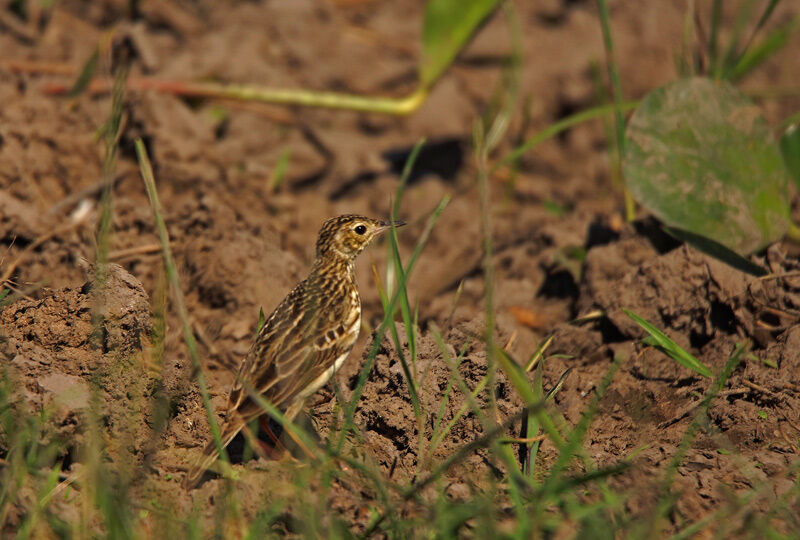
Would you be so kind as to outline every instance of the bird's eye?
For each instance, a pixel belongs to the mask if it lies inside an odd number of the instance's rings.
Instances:
[[[355,227],[354,230],[357,234],[361,235],[365,234],[366,230],[367,230],[365,226],[363,225],[359,225]]]

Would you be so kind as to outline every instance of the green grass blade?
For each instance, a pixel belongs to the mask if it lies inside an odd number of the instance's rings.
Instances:
[[[784,164],[797,188],[800,189],[800,129],[796,123],[789,126],[781,137],[779,144]]]
[[[800,15],[788,23],[772,31],[758,43],[747,48],[741,55],[738,60],[724,76],[731,81],[736,81],[742,78],[761,65],[778,51],[784,47],[788,42],[790,38],[800,27]]]
[[[702,363],[696,358],[678,345],[664,333],[649,322],[638,315],[627,309],[623,309],[623,312],[647,332],[652,338],[654,346],[666,354],[671,358],[683,366],[705,377],[710,377],[712,373],[709,368]]]
[[[291,156],[291,148],[287,146],[280,154],[268,182],[268,191],[273,194],[283,184],[290,160]]]
[[[676,452],[667,467],[660,489],[660,501],[650,520],[649,531],[646,536],[652,538],[660,536],[660,527],[674,502],[674,495],[671,490],[676,474],[699,430],[702,423],[706,420],[711,404],[729,378],[733,371],[738,365],[748,348],[738,344],[726,363],[717,375],[703,398],[693,419],[686,431]]]
[[[171,250],[169,237],[161,208],[151,164],[144,143],[140,138],[134,142],[141,173],[153,213],[157,232],[161,246],[165,269],[175,304],[182,326],[184,338],[192,363],[210,429],[221,458],[225,464],[229,463],[227,453],[221,441],[221,432],[214,413],[200,359],[195,338],[189,320],[189,316],[180,285],[177,268]]]
[[[392,295],[382,321],[374,336],[371,346],[368,351],[350,400],[345,406],[344,425],[336,445],[337,452],[342,449],[347,434],[354,426],[353,416],[368,376],[372,368],[383,338],[383,334],[390,325],[396,304],[400,295],[399,290],[405,288],[406,282],[414,268],[421,252],[425,245],[437,221],[449,202],[449,196],[444,196],[430,216],[423,232],[419,239],[404,271],[404,278],[399,281],[398,290]]]
[[[527,404],[536,402],[536,395],[530,385],[525,374],[520,367],[507,352],[501,349],[497,348],[497,357],[500,365],[509,381],[522,399]],[[555,423],[550,417],[545,408],[536,411],[538,421],[545,432],[557,448],[561,448],[564,444],[564,440]]]
[[[722,0],[713,0],[711,11],[710,34],[708,47],[709,67],[709,71],[712,75],[717,72],[720,60],[718,50],[718,40],[722,17]]]
[[[570,433],[561,449],[557,460],[550,470],[549,475],[542,488],[542,494],[545,498],[551,495],[554,491],[555,486],[563,481],[562,476],[570,463],[577,454],[585,436],[598,411],[599,405],[610,385],[621,363],[620,358],[616,358],[609,367],[597,388],[592,399],[575,428]]]
[[[663,230],[672,236],[719,260],[740,271],[758,277],[764,276],[768,273],[767,269],[740,255],[722,244],[702,235],[698,234],[675,227],[663,226]]]
[[[618,104],[600,106],[586,109],[561,119],[543,129],[497,161],[490,170],[491,175],[498,169],[515,161],[541,143],[568,129],[593,119],[602,118],[610,113],[622,112],[634,109],[639,105],[639,101],[631,101]]]
[[[754,4],[754,0],[743,0],[739,5],[729,44],[724,54],[717,65],[717,69],[714,74],[715,79],[724,78],[725,74],[735,65],[738,54],[739,44],[746,25],[750,18]]]
[[[96,47],[85,63],[73,85],[66,95],[68,97],[73,98],[84,92],[96,74],[99,58],[99,48]]]
[[[610,24],[610,16],[606,0],[597,0],[599,14],[606,57],[607,68],[611,85],[615,107],[614,111],[616,132],[616,147],[620,157],[625,155],[625,121],[622,114],[623,100],[623,93],[617,63],[615,58],[613,40]],[[626,188],[624,192],[626,215],[626,219],[631,222],[635,216],[634,202],[629,192]]]
[[[416,346],[417,338],[406,287],[407,278],[399,251],[399,243],[397,229],[392,227],[389,231],[389,245],[390,255],[389,260],[392,264],[392,268],[398,280],[403,286],[398,288],[401,314],[405,326],[411,361],[414,366],[416,365]],[[390,220],[394,222],[400,207],[406,185],[420,151],[426,141],[422,139],[416,143],[405,163],[397,189],[394,203],[392,207]],[[403,370],[406,377],[416,418],[420,418],[421,410],[417,386],[416,373],[411,370],[402,352],[401,344],[398,337],[394,322],[391,327]],[[387,290],[392,291],[389,287],[390,283],[387,283]],[[388,307],[384,302],[384,310]]]

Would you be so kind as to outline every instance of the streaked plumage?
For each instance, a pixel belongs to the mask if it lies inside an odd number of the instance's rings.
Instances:
[[[354,271],[354,260],[375,236],[391,227],[388,223],[356,215],[346,215],[328,220],[319,231],[316,247],[316,257],[308,277],[297,285],[284,299],[265,322],[240,368],[229,397],[228,412],[222,432],[222,444],[227,446],[246,424],[264,412],[249,396],[242,383],[253,389],[291,419],[302,409],[305,400],[326,384],[347,357],[358,335],[361,321],[361,309]],[[187,486],[194,485],[218,456],[213,439],[205,447],[202,458],[184,479]]]

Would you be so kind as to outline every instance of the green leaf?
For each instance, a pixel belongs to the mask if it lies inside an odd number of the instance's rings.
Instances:
[[[703,364],[696,358],[678,345],[664,333],[649,322],[638,315],[627,309],[621,310],[635,322],[651,335],[645,340],[646,344],[653,346],[666,354],[671,358],[680,364],[694,371],[703,376],[708,377],[712,375],[710,369]]]
[[[747,255],[783,237],[789,226],[788,180],[779,150],[759,109],[729,83],[702,78],[691,78],[677,81],[649,93],[632,116],[626,134],[626,147],[623,168],[628,187],[636,199],[666,225],[708,238],[741,255]]]
[[[800,188],[800,130],[797,124],[793,124],[787,128],[780,140],[780,148],[786,169],[789,171],[791,178],[799,190]]]
[[[663,227],[667,233],[680,240],[690,244],[699,250],[743,272],[759,277],[769,274],[767,269],[743,257],[711,239],[686,231],[672,227]]]
[[[291,154],[291,148],[288,147],[283,150],[279,156],[268,183],[268,189],[270,193],[274,192],[282,185],[289,165]]]
[[[99,58],[99,51],[96,47],[87,60],[69,92],[67,93],[67,97],[76,97],[86,90],[97,70]]]
[[[420,81],[423,88],[430,88],[440,77],[467,43],[478,27],[493,11],[500,4],[500,0],[430,0],[426,6],[422,34],[422,60],[420,64]]]
[[[265,315],[263,309],[263,307],[260,307],[258,320],[257,327],[256,335],[258,335],[263,327],[266,321]]]
[[[800,29],[800,16],[797,16],[788,23],[772,31],[758,43],[748,48],[735,63],[730,72],[726,74],[726,78],[733,81],[740,79],[767,60],[786,45],[793,33]],[[774,6],[774,2],[769,5]]]

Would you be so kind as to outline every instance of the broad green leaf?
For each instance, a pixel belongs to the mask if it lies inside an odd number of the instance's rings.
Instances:
[[[423,88],[430,88],[453,61],[457,55],[466,44],[479,26],[494,10],[500,4],[500,0],[430,0],[426,6],[422,34],[422,60],[420,64],[420,80]]]
[[[791,177],[798,189],[800,189],[800,128],[796,123],[787,128],[780,140],[780,147],[784,162],[786,167],[789,172]]]
[[[726,247],[708,238],[683,230],[671,227],[663,227],[666,232],[679,240],[690,244],[699,250],[715,258],[724,262],[734,268],[757,277],[760,277],[768,274],[767,269],[751,261],[732,251]]]
[[[680,364],[706,377],[710,377],[712,373],[708,367],[703,364],[696,358],[678,345],[662,331],[643,318],[629,310],[623,309],[622,311],[629,317],[651,335],[645,340],[647,344],[655,347]]]
[[[759,109],[729,83],[702,78],[691,78],[677,81],[648,94],[632,116],[626,134],[626,147],[623,169],[628,187],[636,199],[666,225],[708,238],[743,256],[751,253],[782,237],[789,225],[788,181],[780,152]]]

